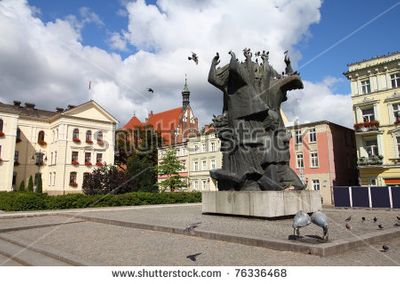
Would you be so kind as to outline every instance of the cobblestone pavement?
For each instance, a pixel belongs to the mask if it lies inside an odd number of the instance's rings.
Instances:
[[[390,250],[385,253],[380,251],[383,243],[379,243],[354,249],[345,253],[326,257],[322,257],[284,251],[280,251],[215,240],[203,239],[198,237],[131,228],[91,222],[72,223],[76,219],[71,219],[60,216],[39,216],[26,218],[0,219],[0,229],[12,226],[42,225],[52,223],[56,224],[63,222],[67,224],[11,231],[0,234],[0,265],[15,265],[22,264],[8,259],[1,252],[7,249],[7,241],[16,241],[22,248],[29,245],[54,251],[66,257],[73,255],[82,259],[82,263],[93,265],[215,265],[230,265],[234,266],[253,265],[400,265],[400,239],[395,239],[384,243],[390,246]],[[270,221],[256,219],[238,218],[223,216],[201,215],[199,206],[185,206],[134,208],[130,210],[103,210],[78,213],[82,215],[147,224],[154,224],[166,226],[183,227],[192,222],[201,221],[200,229],[251,235],[260,237],[264,236],[285,239],[292,232],[290,219]],[[325,213],[330,217],[331,238],[336,239],[352,237],[344,227],[344,219],[351,215],[352,219],[353,233],[360,234],[377,231],[377,224],[392,228],[399,211],[373,210],[351,210],[325,209]],[[309,226],[302,234],[314,233],[321,234],[320,229]],[[196,262],[189,260],[186,256],[200,252]],[[365,216],[368,220],[363,224],[360,216]],[[377,223],[370,221],[375,215],[378,219]],[[47,255],[46,264],[51,265]],[[41,259],[36,259],[37,264]]]

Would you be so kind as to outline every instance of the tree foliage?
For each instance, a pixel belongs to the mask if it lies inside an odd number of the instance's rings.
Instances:
[[[163,191],[167,190],[174,191],[182,188],[187,186],[187,184],[179,174],[179,173],[184,167],[178,159],[175,150],[171,149],[167,149],[165,155],[160,163],[158,167],[158,171],[159,175],[166,177],[160,183],[159,181],[159,185],[163,190]]]
[[[124,172],[120,171],[116,166],[110,165],[105,165],[105,166],[97,168],[90,174],[86,175],[83,181],[82,188],[84,193],[88,195],[99,194],[115,194],[124,193],[129,191],[129,183],[127,182],[127,178]]]
[[[26,191],[25,184],[24,180],[22,181],[21,181],[18,191],[21,192],[25,192]]]
[[[33,190],[34,188],[33,183],[33,179],[31,175],[29,178],[27,190],[28,192],[32,192],[35,190]]]

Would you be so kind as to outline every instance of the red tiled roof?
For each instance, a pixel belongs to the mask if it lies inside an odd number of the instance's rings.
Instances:
[[[142,125],[142,122],[135,116],[133,116],[123,127],[123,129],[133,129],[137,127]]]
[[[161,136],[166,144],[169,144],[172,132],[174,131],[179,124],[180,117],[183,112],[182,107],[176,108],[161,112],[152,114],[150,114],[146,122],[142,122],[134,115],[123,127],[123,129],[133,129],[139,126],[143,126],[150,125],[156,130],[161,131]]]
[[[171,126],[175,126],[173,128],[177,127],[179,123],[179,118],[183,110],[182,107],[177,107],[179,108],[172,109],[162,112],[149,115],[149,117],[145,124],[150,125],[152,125],[154,129],[158,129],[166,131],[171,129]]]

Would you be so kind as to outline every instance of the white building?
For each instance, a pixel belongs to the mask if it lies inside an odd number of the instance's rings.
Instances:
[[[177,157],[185,168],[178,174],[185,178],[191,191],[202,191],[217,190],[217,187],[211,178],[209,172],[211,169],[222,168],[222,153],[220,150],[220,140],[216,136],[214,131],[206,131],[206,134],[200,136],[189,138],[186,142],[171,146],[176,152]],[[165,152],[168,147],[163,147],[158,150],[158,161],[161,161]],[[157,180],[161,181],[165,177],[159,176]]]
[[[114,139],[117,120],[93,100],[77,106],[70,106],[65,110],[58,107],[56,112],[36,109],[34,104],[26,103],[23,107],[19,101],[14,101],[13,105],[0,103],[0,191],[10,191],[19,187],[23,180],[26,187],[30,176],[34,178],[41,174],[43,186],[43,191],[52,194],[62,194],[81,191],[84,174],[92,172],[96,166],[114,163]]]

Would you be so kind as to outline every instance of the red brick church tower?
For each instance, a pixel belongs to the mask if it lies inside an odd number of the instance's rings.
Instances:
[[[182,106],[172,109],[157,113],[150,112],[144,123],[142,122],[134,115],[123,127],[123,129],[127,130],[142,126],[151,126],[160,133],[163,140],[163,145],[169,145],[184,142],[187,137],[196,135],[199,133],[198,126],[198,119],[194,115],[193,111],[190,105],[190,92],[187,83],[187,78],[185,78],[185,83],[182,92]]]

